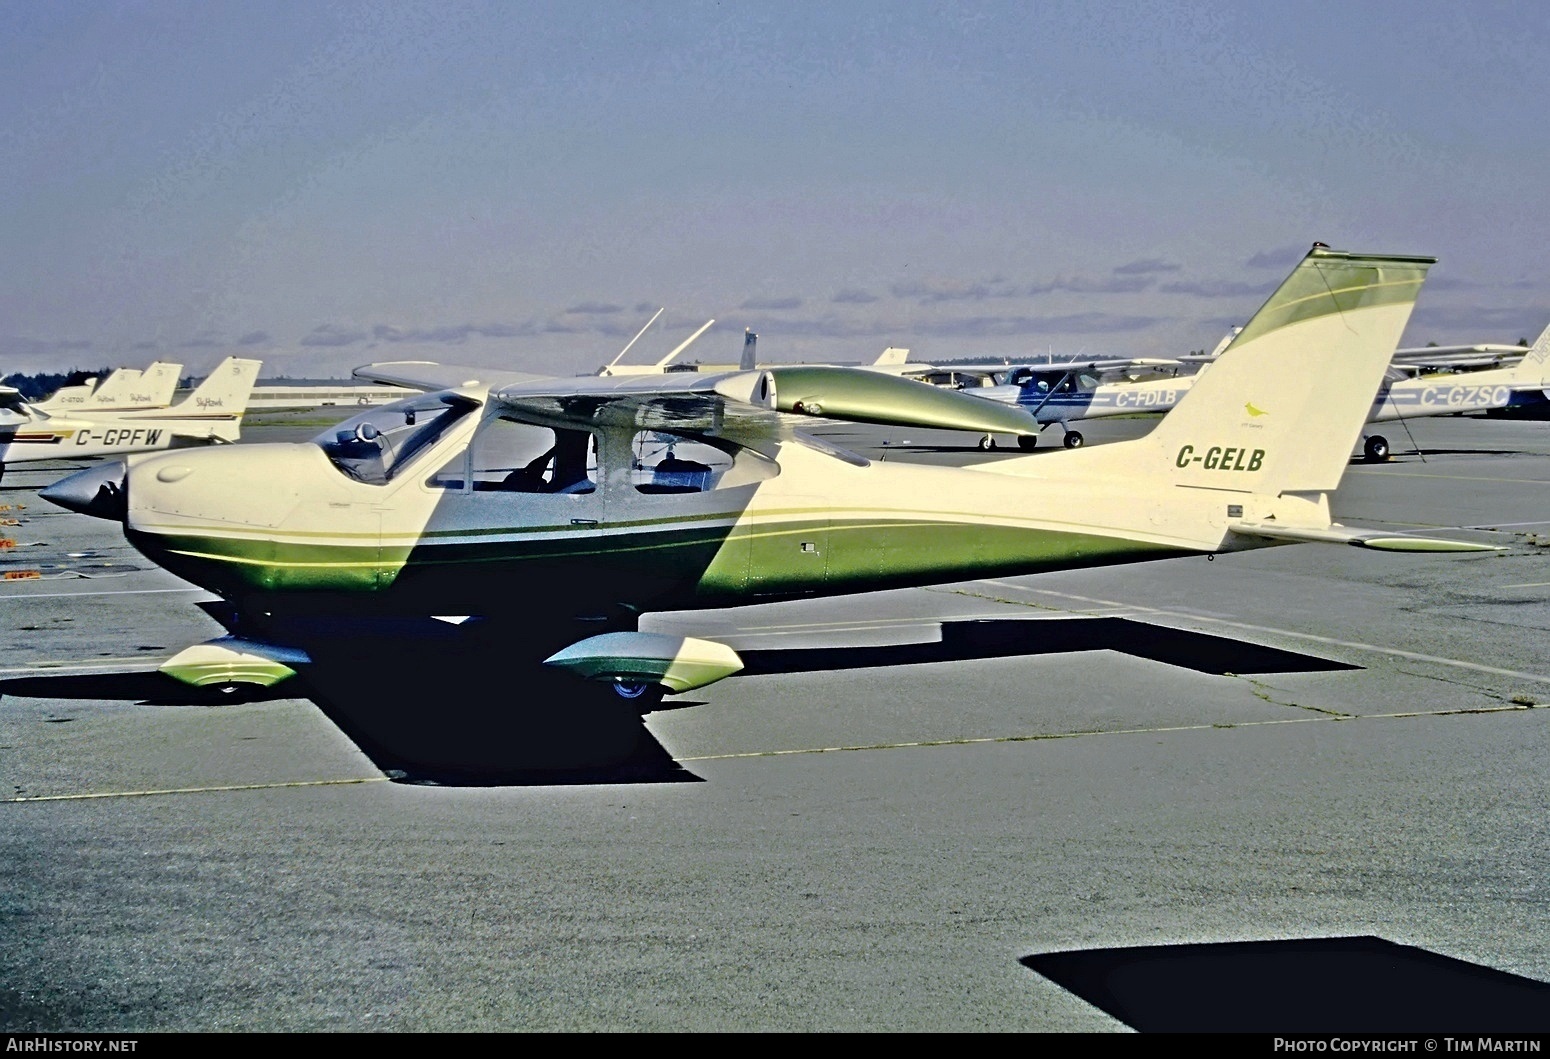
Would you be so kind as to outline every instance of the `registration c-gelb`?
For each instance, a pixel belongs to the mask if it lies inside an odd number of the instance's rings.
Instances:
[[[1260,470],[1265,454],[1265,450],[1234,447],[1212,446],[1202,454],[1197,454],[1194,445],[1183,445],[1179,451],[1175,465],[1182,469],[1197,464],[1207,470],[1240,471],[1254,472]]]

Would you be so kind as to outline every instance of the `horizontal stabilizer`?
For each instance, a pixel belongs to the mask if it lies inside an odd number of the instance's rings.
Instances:
[[[578,642],[546,659],[545,663],[568,671],[583,678],[611,683],[653,683],[675,693],[702,687],[731,675],[744,668],[742,660],[730,647],[713,641],[654,633],[618,632],[597,635]]]
[[[1239,523],[1230,527],[1234,533],[1279,541],[1341,543],[1378,550],[1406,552],[1472,552],[1505,550],[1500,547],[1450,539],[1388,534],[1371,531],[1354,530],[1335,524],[1326,529],[1287,527],[1256,523]]]

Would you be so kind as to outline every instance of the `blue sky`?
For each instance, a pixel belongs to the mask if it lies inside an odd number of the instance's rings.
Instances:
[[[1165,355],[1212,347],[1228,326],[1245,320],[1315,239],[1339,248],[1439,256],[1404,342],[1516,341],[1550,323],[1550,188],[1545,115],[1550,86],[1550,4],[1319,2],[1266,4],[1078,3],[290,3],[284,2],[0,3],[0,373],[180,360],[198,373],[232,352],[264,358],[266,375],[341,375],[370,360],[424,359],[571,374],[610,360],[660,305],[668,310],[629,358],[654,361],[712,316],[718,320],[685,359],[731,360],[751,327],[767,360],[870,360],[887,345],[911,346],[917,359],[1046,353]]]

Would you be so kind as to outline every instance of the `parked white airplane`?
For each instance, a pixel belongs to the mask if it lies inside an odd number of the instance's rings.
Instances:
[[[1412,377],[1393,365],[1374,402],[1369,424],[1482,410],[1550,406],[1550,325],[1512,367],[1456,371]],[[1386,436],[1371,431],[1362,438],[1364,456],[1371,461],[1386,461],[1391,450]],[[1461,347],[1464,356],[1483,347]]]
[[[170,406],[184,365],[157,361],[143,371],[130,368],[117,369],[99,383],[65,387],[41,401],[33,402],[33,407],[50,414],[80,411],[112,411],[165,408]]]
[[[261,361],[228,357],[183,402],[169,408],[142,410],[84,410],[53,414],[23,400],[15,388],[0,387],[0,476],[8,464],[122,454],[238,440],[240,425]]]

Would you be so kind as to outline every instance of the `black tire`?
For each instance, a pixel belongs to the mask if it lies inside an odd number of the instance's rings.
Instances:
[[[1081,447],[1084,443],[1084,437],[1080,432],[1074,431],[1070,431],[1065,434],[1063,441],[1064,446],[1069,449],[1073,449]]]
[[[639,682],[627,682],[615,681],[610,686],[615,697],[620,700],[629,704],[642,714],[650,712],[660,704],[665,693],[664,687],[659,684]]]
[[[1365,459],[1369,462],[1386,462],[1390,456],[1390,448],[1387,439],[1380,435],[1372,435],[1365,439],[1363,447]]]
[[[989,451],[996,449],[996,442],[993,435],[986,434],[979,439],[978,446],[980,450]]]
[[[1023,451],[1033,451],[1037,445],[1037,435],[1020,435],[1017,440],[1018,448]]]

